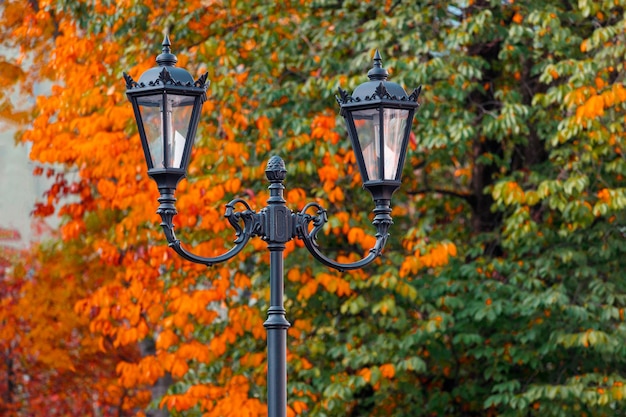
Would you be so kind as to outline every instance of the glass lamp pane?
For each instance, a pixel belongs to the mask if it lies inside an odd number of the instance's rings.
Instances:
[[[400,109],[393,109],[385,108],[383,111],[384,139],[385,143],[384,154],[384,179],[395,180],[397,177],[398,166],[401,156],[403,142],[406,129],[409,111]]]
[[[151,159],[152,167],[163,167],[163,144],[161,130],[162,132],[162,94],[155,94],[157,95],[138,98],[138,104],[149,150]]]
[[[353,111],[352,114],[359,141],[368,178],[363,180],[377,180],[382,179],[379,172],[380,150],[380,112],[378,108],[375,109],[369,109]]]
[[[194,97],[188,96],[167,94],[141,97],[138,101],[151,158],[153,168],[181,168],[182,161],[188,132],[189,124],[195,100]]]
[[[166,143],[168,147],[168,156],[167,167],[181,168],[181,164],[188,134],[188,130],[194,102],[194,97],[178,95],[167,95],[167,109],[166,120],[168,124]]]

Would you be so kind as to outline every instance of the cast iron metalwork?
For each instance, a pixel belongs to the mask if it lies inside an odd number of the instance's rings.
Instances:
[[[369,81],[359,85],[351,95],[340,87],[336,99],[341,108],[340,114],[344,117],[357,161],[358,166],[364,181],[363,187],[371,193],[376,204],[376,208],[381,214],[385,211],[394,192],[399,188],[402,168],[403,167],[414,114],[419,105],[417,101],[422,87],[416,88],[409,96],[399,84],[388,81],[388,72],[382,65],[382,59],[377,49],[375,53],[373,67],[368,73]],[[406,127],[403,133],[402,144],[400,148],[397,174],[391,179],[371,179],[366,168],[358,132],[353,115],[365,110],[378,111],[382,120],[383,111],[393,109],[404,110],[408,112]],[[381,128],[379,136],[380,148],[383,148],[386,132]],[[384,172],[384,158],[380,157],[380,171]]]
[[[170,52],[171,43],[167,35],[162,44],[162,53],[155,58],[158,66],[145,71],[140,77],[138,81],[134,81],[132,77],[126,73],[123,74],[127,89],[126,94],[132,104],[142,145],[148,168],[148,174],[162,187],[175,188],[177,183],[186,176],[186,171],[200,116],[202,106],[206,99],[206,92],[209,86],[208,71],[195,80],[190,73],[184,69],[175,67],[178,58]],[[186,127],[186,141],[181,160],[180,166],[158,165],[159,161],[168,161],[170,156],[166,144],[163,144],[164,155],[151,155],[150,145],[146,127],[142,107],[156,106],[158,102],[161,106],[161,116],[165,118],[164,104],[173,97],[185,99],[181,107],[192,107],[192,111]],[[161,120],[161,142],[171,127]]]
[[[286,312],[283,305],[284,291],[284,271],[283,256],[286,242],[296,238],[303,240],[305,246],[313,256],[325,265],[342,271],[361,268],[371,263],[381,254],[388,236],[388,229],[392,222],[388,200],[376,205],[373,223],[377,230],[375,245],[363,259],[352,263],[341,263],[329,258],[320,251],[317,241],[317,235],[328,220],[326,210],[317,203],[309,203],[298,214],[287,208],[283,195],[286,172],[284,161],[279,156],[273,156],[268,162],[266,171],[270,195],[266,206],[257,213],[242,199],[235,199],[227,204],[225,216],[236,231],[235,245],[225,253],[216,257],[203,257],[195,255],[182,247],[174,232],[173,218],[177,213],[175,206],[174,187],[159,187],[160,194],[158,213],[162,219],[161,225],[171,248],[175,250],[180,256],[189,261],[209,266],[229,260],[243,250],[250,238],[256,236],[266,241],[270,252],[270,306],[268,310],[268,317],[264,325],[268,335],[268,415],[272,417],[286,417],[286,344],[287,330],[291,325],[286,319]],[[243,210],[235,211],[235,205],[241,205]],[[307,213],[312,208],[317,210],[315,214]]]
[[[238,198],[233,200],[226,205],[225,216],[235,231],[235,246],[222,255],[215,257],[203,257],[195,255],[182,247],[181,242],[176,236],[174,231],[173,218],[177,213],[175,205],[174,189],[169,187],[159,188],[161,195],[158,200],[160,204],[157,212],[162,218],[161,225],[170,246],[182,257],[192,262],[210,266],[226,261],[238,254],[252,237],[258,236],[270,245],[283,244],[295,238],[301,239],[314,257],[326,265],[342,271],[362,268],[376,259],[381,253],[388,237],[388,230],[392,222],[389,200],[379,200],[374,210],[375,216],[372,223],[376,228],[376,244],[363,259],[352,263],[341,263],[331,259],[322,253],[317,242],[317,235],[328,221],[327,211],[317,203],[309,203],[299,212],[292,212],[286,205],[283,199],[284,181],[286,172],[284,162],[280,157],[274,156],[268,161],[266,176],[269,182],[270,198],[266,207],[257,212],[253,211],[245,200]],[[237,203],[246,208],[242,211],[234,210]],[[307,212],[311,209],[316,209],[315,215]],[[275,166],[282,167],[278,171]]]
[[[173,218],[177,214],[174,195],[178,182],[186,176],[186,169],[160,168],[153,167],[151,161],[147,160],[149,175],[156,181],[160,193],[158,213],[162,220],[161,225],[170,247],[182,257],[188,261],[209,266],[229,260],[241,252],[252,237],[258,237],[266,242],[270,253],[270,305],[264,326],[267,331],[268,359],[268,417],[286,417],[287,402],[286,355],[287,330],[290,326],[284,307],[284,267],[283,260],[286,243],[294,239],[301,239],[312,256],[325,265],[341,271],[361,268],[371,263],[380,256],[388,238],[388,230],[392,223],[390,202],[392,194],[399,187],[399,181],[366,181],[364,185],[372,194],[375,203],[373,224],[376,229],[376,243],[361,260],[350,263],[342,263],[325,256],[317,242],[318,235],[328,220],[327,211],[317,202],[308,203],[300,212],[294,212],[287,207],[284,197],[284,183],[287,172],[284,161],[279,156],[272,156],[268,162],[265,172],[269,185],[269,196],[266,206],[256,213],[244,199],[236,198],[226,205],[225,216],[235,231],[234,246],[223,254],[215,257],[204,257],[196,255],[184,248],[174,232]],[[399,85],[385,82],[387,74],[381,64],[380,55],[376,52],[374,67],[369,73],[371,81],[357,88],[352,96],[340,89],[341,99],[337,99],[344,115],[353,107],[360,108],[373,100],[378,104],[389,105],[393,108],[407,108],[411,110],[407,131],[408,136],[419,90],[408,96]],[[124,73],[130,101],[133,103],[145,151],[147,147],[135,96],[137,90],[153,90],[159,87],[189,88],[196,95],[199,89],[206,89],[206,74],[194,82],[185,81],[192,76],[172,79],[173,67],[177,59],[170,51],[168,38],[163,43],[163,53],[156,59],[159,66],[147,71],[137,83]],[[373,90],[370,85],[374,81],[379,81]],[[186,152],[190,152],[191,145],[185,145]],[[406,152],[406,139],[401,152]],[[361,151],[356,142],[355,153]],[[196,126],[190,126],[190,130],[195,133]],[[402,162],[405,155],[399,155]],[[147,159],[151,156],[146,152]]]
[[[338,88],[339,94],[336,100],[343,108],[346,104],[379,99],[398,101],[408,101],[417,103],[421,90],[421,86],[413,90],[411,94],[407,96],[405,91],[397,84],[387,82],[388,74],[387,70],[382,67],[382,59],[377,49],[374,58],[374,66],[368,73],[369,82],[363,84],[356,89],[353,95],[351,95],[340,87]],[[392,89],[391,93],[387,88]]]
[[[159,66],[146,71],[140,78],[138,82],[134,81],[130,75],[124,72],[123,76],[126,82],[126,90],[141,89],[148,87],[164,86],[193,87],[207,89],[209,84],[207,81],[208,75],[208,71],[201,75],[198,79],[194,81],[190,74],[184,69],[174,67],[177,62],[177,57],[171,53],[171,43],[167,35],[162,44],[162,53],[156,57],[156,61]]]

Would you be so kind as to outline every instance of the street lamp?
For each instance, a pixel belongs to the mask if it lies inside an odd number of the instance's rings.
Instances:
[[[162,45],[162,52],[156,59],[158,66],[147,71],[136,82],[125,72],[127,95],[132,104],[148,168],[148,175],[156,181],[160,193],[158,213],[162,219],[161,225],[171,248],[186,260],[209,266],[228,260],[243,250],[250,238],[257,236],[266,241],[270,252],[270,305],[266,322],[268,353],[268,417],[285,417],[287,404],[286,369],[286,338],[289,325],[283,303],[284,291],[284,270],[283,261],[286,242],[296,238],[301,239],[311,254],[323,264],[341,271],[361,268],[371,263],[381,254],[388,236],[388,229],[392,223],[390,203],[392,194],[398,189],[414,113],[418,106],[419,87],[409,95],[398,84],[387,81],[388,74],[377,51],[374,58],[374,66],[368,73],[369,81],[358,86],[351,96],[340,88],[337,100],[346,123],[365,188],[371,193],[375,203],[373,223],[376,229],[376,243],[364,259],[351,263],[339,263],[323,254],[316,241],[317,235],[327,221],[326,210],[314,202],[308,204],[299,212],[292,212],[286,205],[283,194],[286,171],[284,162],[279,156],[272,156],[268,161],[265,173],[270,185],[267,205],[258,212],[253,211],[245,200],[238,197],[227,204],[225,216],[237,233],[233,248],[218,257],[200,257],[183,248],[174,233],[173,218],[176,214],[174,192],[179,181],[186,176],[186,171],[208,85],[206,73],[196,80],[185,70],[175,67],[177,60],[170,50],[170,42],[167,36]]]

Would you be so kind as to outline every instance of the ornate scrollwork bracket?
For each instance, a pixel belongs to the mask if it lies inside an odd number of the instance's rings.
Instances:
[[[174,231],[173,218],[177,213],[175,206],[175,199],[173,193],[174,189],[161,189],[161,196],[158,200],[160,205],[156,213],[161,216],[162,220],[161,225],[163,229],[170,247],[182,257],[187,260],[192,262],[209,266],[226,261],[240,253],[246,245],[250,238],[260,232],[261,222],[259,214],[255,213],[245,201],[241,199],[234,199],[226,205],[226,209],[225,216],[236,232],[235,246],[225,253],[216,257],[204,257],[193,254],[182,247],[180,240],[176,238]],[[245,210],[241,211],[236,211],[234,207],[238,204],[244,205]],[[243,221],[243,227],[240,225]]]
[[[359,269],[371,263],[380,255],[385,244],[388,236],[387,230],[389,226],[386,222],[374,220],[374,224],[377,228],[376,243],[374,247],[370,249],[368,255],[362,259],[353,263],[341,263],[329,258],[320,251],[317,241],[317,236],[320,231],[328,221],[327,211],[317,203],[308,203],[300,212],[296,214],[296,233],[298,238],[302,239],[309,252],[318,260],[325,265],[341,271]],[[306,213],[313,208],[318,209],[315,214]],[[312,222],[313,228],[309,231],[309,227]]]
[[[373,194],[376,205],[374,211],[375,215],[372,223],[376,228],[376,242],[374,246],[364,258],[352,263],[341,263],[327,257],[320,249],[317,239],[319,233],[328,221],[327,211],[316,202],[309,203],[298,213],[294,213],[286,207],[283,197],[283,183],[286,172],[283,160],[277,157],[271,157],[265,174],[270,182],[270,196],[267,206],[258,212],[253,211],[245,200],[237,198],[226,204],[225,216],[235,231],[236,236],[233,247],[225,253],[216,257],[204,257],[196,255],[183,248],[174,231],[173,218],[177,213],[174,194],[177,177],[163,179],[153,172],[154,177],[161,181],[158,213],[162,220],[161,224],[170,247],[185,259],[192,262],[209,266],[229,260],[241,252],[251,238],[257,236],[266,241],[271,248],[284,250],[284,244],[296,237],[302,239],[305,246],[312,255],[323,264],[341,271],[359,269],[371,263],[381,254],[388,237],[388,229],[392,223],[390,201],[391,192],[384,192],[377,189],[378,185],[365,184]],[[236,210],[236,206],[243,206],[242,210]],[[310,212],[316,209],[314,215]]]

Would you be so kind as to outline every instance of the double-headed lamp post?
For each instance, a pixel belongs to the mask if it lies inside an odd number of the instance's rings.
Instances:
[[[344,117],[363,181],[363,187],[371,193],[375,204],[373,224],[376,229],[376,244],[364,258],[354,263],[341,263],[331,259],[322,253],[316,241],[317,235],[327,221],[326,210],[314,202],[307,204],[300,212],[293,212],[286,205],[283,194],[286,171],[284,162],[279,156],[272,156],[268,161],[265,173],[269,183],[269,198],[266,206],[258,212],[253,211],[245,200],[237,198],[227,204],[225,216],[237,233],[233,247],[218,257],[200,257],[186,250],[174,233],[173,218],[176,214],[174,194],[179,181],[185,177],[208,84],[206,73],[196,80],[185,70],[175,67],[177,60],[170,50],[170,42],[167,36],[162,45],[162,52],[156,59],[158,66],[148,70],[136,81],[124,73],[128,97],[132,104],[148,168],[148,175],[156,181],[160,194],[158,212],[162,219],[161,225],[171,248],[186,260],[209,266],[229,260],[243,250],[250,238],[257,236],[266,241],[270,252],[270,305],[266,322],[268,353],[268,417],[285,417],[287,405],[286,366],[286,339],[289,323],[286,319],[283,303],[284,285],[284,270],[283,261],[286,242],[296,238],[301,239],[313,257],[326,265],[341,271],[361,268],[371,263],[380,255],[388,237],[388,229],[392,223],[390,203],[392,195],[399,186],[414,113],[418,105],[419,87],[409,95],[398,84],[387,81],[388,73],[382,66],[380,55],[376,51],[373,68],[368,73],[369,81],[359,85],[351,95],[340,88],[337,99]]]

